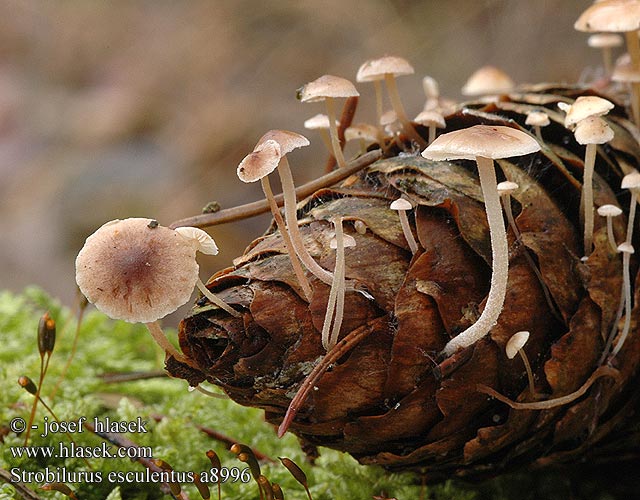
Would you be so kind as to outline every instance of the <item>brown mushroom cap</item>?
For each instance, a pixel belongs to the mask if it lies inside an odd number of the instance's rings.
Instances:
[[[329,75],[324,75],[298,89],[297,94],[298,99],[302,102],[316,102],[321,101],[327,98],[343,98],[360,96],[354,85],[348,80],[340,77]]]
[[[579,31],[588,32],[625,32],[634,31],[640,28],[640,3],[636,0],[608,0],[595,3],[585,10],[574,24],[574,28]]]
[[[198,278],[199,267],[195,259],[196,250],[190,241],[173,230],[162,226],[154,226],[151,219],[141,218],[109,221],[87,238],[85,244],[76,258],[76,281],[85,297],[100,310],[112,318],[133,322],[151,323],[171,313],[190,299]]]
[[[451,132],[440,136],[422,153],[423,157],[433,160],[467,159],[474,160],[478,156],[494,159],[505,158],[524,155],[539,151],[540,147],[539,142],[529,135],[512,127],[488,125],[476,125],[471,127]]]
[[[259,143],[256,147],[253,152],[248,154],[237,167],[237,174],[240,180],[246,183],[255,182],[268,175],[276,169],[281,159],[282,155],[280,144],[276,140],[269,139]]]
[[[358,70],[356,78],[356,82],[367,82],[379,80],[383,80],[386,74],[390,74],[394,76],[400,76],[414,74],[414,69],[406,59],[395,56],[386,56],[378,59],[369,60],[362,64]]]

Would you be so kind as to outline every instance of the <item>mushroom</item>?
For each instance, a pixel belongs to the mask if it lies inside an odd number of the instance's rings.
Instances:
[[[612,71],[612,49],[621,46],[623,43],[623,39],[619,34],[613,33],[595,33],[589,37],[587,42],[590,47],[598,49],[601,49],[602,53],[605,76],[610,76]]]
[[[493,96],[511,91],[515,86],[513,80],[503,71],[493,66],[484,66],[473,73],[462,88],[462,94],[466,96],[475,96],[486,95]]]
[[[428,144],[429,144],[435,140],[436,134],[436,128],[445,128],[446,124],[445,120],[442,114],[437,111],[433,110],[424,110],[416,116],[414,120],[417,123],[428,127],[429,131]]]
[[[613,359],[621,349],[625,341],[630,329],[631,313],[631,295],[630,272],[630,257],[634,252],[634,248],[630,243],[624,242],[618,246],[617,250],[623,253],[623,282],[625,319],[623,329],[617,342],[611,354]]]
[[[378,128],[372,125],[365,123],[359,123],[348,127],[345,131],[345,141],[347,142],[355,140],[358,140],[360,144],[360,150],[361,154],[366,153],[366,149],[367,143],[378,141]]]
[[[578,122],[574,133],[577,142],[582,145],[586,145],[583,180],[583,188],[582,205],[584,217],[584,255],[586,256],[592,252],[594,221],[593,206],[594,202],[593,197],[593,177],[596,153],[596,145],[608,142],[613,139],[614,134],[612,130],[603,119],[598,116],[590,116]]]
[[[278,166],[283,156],[281,147],[279,142],[273,139],[264,139],[264,135],[251,154],[246,156],[237,167],[237,174],[240,180],[246,183],[250,183],[259,180],[273,216],[286,248],[293,270],[307,300],[310,300],[312,293],[310,285],[302,268],[290,236],[274,197],[268,177]],[[303,136],[297,134],[297,147],[307,146],[310,142]]]
[[[503,208],[507,217],[507,220],[515,236],[517,241],[521,241],[521,236],[514,219],[511,207],[511,194],[516,191],[519,187],[517,183],[509,181],[504,181],[497,184],[497,189],[501,199]]]
[[[334,98],[343,98],[360,96],[358,92],[350,81],[340,77],[329,75],[324,75],[313,81],[306,84],[297,91],[297,97],[302,103],[311,102],[325,101],[329,123],[329,127],[333,153],[340,168],[346,168],[347,164],[343,154],[338,135],[336,124],[336,114],[334,104]]]
[[[640,71],[640,43],[638,37],[640,22],[640,2],[633,0],[608,0],[595,3],[585,10],[574,24],[574,28],[579,31],[590,32],[624,33],[628,51],[634,68]],[[632,112],[635,125],[640,124],[640,83],[634,82],[632,86]]]
[[[188,301],[199,279],[199,268],[195,258],[196,250],[204,248],[210,253],[217,249],[212,239],[201,230],[196,230],[196,240],[177,231],[158,225],[157,221],[144,218],[131,218],[107,222],[87,238],[76,259],[76,282],[88,301],[110,317],[134,323],[144,323],[154,339],[168,355],[183,363],[192,364],[165,337],[157,320],[171,313]],[[224,303],[223,307],[235,316],[240,314]]]
[[[395,79],[398,76],[409,75],[414,74],[414,69],[408,61],[403,58],[395,56],[384,56],[384,57],[367,61],[361,65],[357,73],[356,82],[374,82],[376,91],[376,105],[378,122],[380,123],[382,116],[382,101],[380,85],[379,81],[384,80],[393,109],[396,113],[398,118],[402,124],[404,132],[414,141],[422,147],[426,146],[424,139],[419,135],[409,120],[399,95]]]
[[[640,172],[634,170],[634,171],[624,176],[621,185],[621,189],[629,189],[631,193],[631,197],[629,211],[625,243],[631,244],[634,227],[636,207],[638,196],[638,191],[640,188]]]
[[[596,96],[579,96],[572,104],[567,107],[558,103],[558,106],[564,111],[566,110],[565,122],[564,123],[565,127],[572,129],[581,121],[591,116],[602,116],[607,114],[610,110],[614,108],[614,104],[606,99]]]
[[[331,139],[329,132],[330,128],[330,124],[327,115],[323,114],[317,114],[312,117],[308,119],[304,122],[304,128],[308,130],[317,130],[321,137],[323,142],[329,151],[333,154],[333,151]],[[336,127],[340,123],[336,121]]]
[[[324,348],[329,351],[336,345],[343,319],[344,313],[344,302],[346,285],[345,280],[345,248],[357,245],[353,237],[343,234],[342,218],[338,216],[331,218],[335,228],[335,236],[330,242],[330,248],[336,249],[336,262],[326,311],[323,325],[322,336],[322,343]],[[333,328],[331,326],[333,316]]]
[[[529,338],[530,334],[528,331],[519,331],[512,336],[507,343],[505,349],[508,359],[512,359],[519,353],[524,364],[528,379],[530,392],[532,398],[535,398],[535,385],[532,370],[527,356],[523,348]]]
[[[528,113],[525,122],[526,125],[534,126],[535,133],[539,140],[543,141],[541,133],[541,127],[544,127],[550,124],[550,120],[548,114],[542,111],[532,111]]]
[[[611,247],[614,252],[618,252],[613,230],[613,226],[612,219],[622,214],[622,210],[618,207],[614,205],[610,204],[605,204],[597,209],[598,214],[603,217],[606,217],[607,223],[607,228],[608,240]]]
[[[399,216],[403,233],[413,255],[415,255],[418,250],[418,245],[413,235],[406,212],[413,208],[411,203],[406,199],[401,197],[393,201],[390,206],[390,209],[397,211]]]
[[[483,312],[475,323],[447,343],[442,353],[448,356],[454,353],[457,349],[469,346],[486,335],[496,323],[504,304],[508,275],[508,247],[494,167],[494,159],[524,155],[540,151],[540,144],[528,134],[510,127],[489,125],[477,125],[472,127],[441,135],[422,153],[423,157],[433,160],[467,159],[476,161],[485,204],[490,233],[492,252],[492,267],[491,286]]]

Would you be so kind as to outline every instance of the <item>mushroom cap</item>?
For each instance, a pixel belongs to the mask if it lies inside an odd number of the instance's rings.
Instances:
[[[640,188],[640,172],[634,171],[623,177],[621,185],[621,189],[636,189]]]
[[[505,158],[524,155],[540,151],[540,144],[530,135],[517,129],[505,126],[483,125],[476,125],[471,127],[444,134],[435,139],[422,153],[423,157],[432,160],[443,160],[464,159],[475,160],[477,156],[495,159]]]
[[[548,114],[542,111],[533,111],[527,114],[525,124],[527,125],[544,127],[550,124],[550,120]]]
[[[185,226],[176,228],[175,231],[190,241],[196,250],[204,254],[211,255],[217,255],[219,250],[213,238],[203,230],[195,227]]]
[[[624,253],[634,254],[635,251],[633,246],[629,243],[625,242],[621,244],[617,247],[617,251]]]
[[[574,28],[579,31],[588,32],[627,32],[637,30],[640,26],[640,3],[636,0],[608,0],[599,2],[593,4],[583,12],[574,24]]]
[[[324,114],[317,114],[312,117],[304,121],[304,128],[311,130],[326,129],[330,129],[330,124],[328,116]],[[340,124],[336,119],[336,126]]]
[[[343,234],[343,244],[344,248],[355,247],[356,245],[356,240],[352,236],[347,234]],[[337,249],[337,241],[335,237],[333,237],[330,241],[330,248],[333,249]]]
[[[356,77],[356,82],[369,82],[384,79],[386,74],[390,74],[394,76],[400,76],[414,74],[414,69],[406,59],[395,56],[385,56],[381,58],[369,60],[362,64],[358,70]]]
[[[255,182],[268,175],[276,169],[282,157],[281,147],[277,141],[270,139],[259,143],[256,147],[253,152],[249,153],[240,163],[237,168],[237,175],[241,181],[248,183]]]
[[[497,189],[500,195],[512,194],[514,192],[520,187],[517,183],[510,181],[504,181],[497,184]]]
[[[606,99],[596,96],[582,96],[577,98],[568,110],[565,119],[565,127],[569,128],[575,125],[582,120],[590,116],[601,116],[607,114],[610,110],[614,108],[614,104]]]
[[[377,140],[378,129],[374,126],[370,124],[366,123],[359,123],[353,125],[349,127],[345,130],[345,140],[348,141],[358,139],[373,140],[371,141]]]
[[[635,83],[640,82],[640,71],[634,66],[629,58],[621,58],[617,61],[611,76],[612,81],[619,82],[627,82]]]
[[[621,209],[614,205],[610,204],[606,204],[601,206],[596,210],[598,214],[603,217],[615,217],[620,215],[623,213]]]
[[[582,145],[591,144],[603,144],[612,140],[614,136],[614,132],[611,128],[603,119],[598,116],[590,116],[577,123],[574,133],[577,142]]]
[[[388,110],[384,112],[380,118],[380,125],[385,126],[387,126],[395,123],[398,122],[398,118],[397,113],[393,110]]]
[[[445,120],[442,114],[434,110],[424,110],[415,117],[414,122],[422,125],[429,126],[435,126],[438,128],[445,128],[446,124]]]
[[[439,85],[436,80],[432,77],[428,76],[423,76],[422,82],[423,90],[427,99],[438,99],[440,95],[439,89]]]
[[[283,156],[298,148],[299,148],[311,145],[309,141],[305,136],[291,131],[274,129],[267,132],[260,138],[256,146],[256,148],[262,144],[270,140],[277,142],[280,148],[281,155]]]
[[[297,91],[297,98],[302,102],[316,102],[324,100],[327,98],[342,98],[360,96],[354,85],[348,79],[330,75],[323,75],[317,79],[306,84]]]
[[[462,88],[462,94],[468,96],[473,96],[485,94],[493,94],[511,91],[515,86],[513,80],[503,71],[493,66],[484,66],[473,73]]]
[[[412,209],[413,207],[411,203],[407,200],[404,198],[399,198],[395,200],[390,204],[390,208],[391,210],[402,211],[407,211]]]
[[[190,299],[198,278],[199,267],[195,259],[196,251],[192,242],[175,231],[165,227],[151,225],[152,219],[140,218],[109,221],[87,238],[76,259],[76,282],[88,301],[94,304],[98,309],[112,318],[133,322],[149,323],[161,318],[174,311]]]
[[[529,336],[529,331],[521,331],[514,334],[508,341],[505,347],[506,354],[509,359],[513,359],[517,354],[520,349],[525,345],[528,340]]]
[[[596,48],[606,48],[622,46],[624,42],[623,37],[616,33],[597,33],[592,35],[588,39],[588,43],[589,47]]]

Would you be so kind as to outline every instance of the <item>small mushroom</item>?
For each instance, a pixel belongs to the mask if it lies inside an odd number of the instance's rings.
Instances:
[[[330,75],[324,75],[298,89],[297,94],[298,99],[303,103],[312,102],[325,101],[330,129],[329,127],[333,153],[340,168],[345,168],[347,166],[339,139],[336,124],[336,114],[334,104],[334,98],[346,98],[359,96],[359,93],[351,82],[343,78]]]
[[[631,193],[629,212],[625,242],[631,244],[633,234],[635,219],[636,209],[638,198],[638,193],[640,189],[640,172],[634,170],[634,171],[624,176],[621,185],[621,189],[629,189]]]
[[[429,128],[429,132],[428,143],[429,144],[435,140],[436,134],[436,128],[445,128],[446,124],[445,120],[442,114],[434,110],[424,110],[415,117],[414,122],[425,126]]]
[[[214,242],[200,242],[205,237],[198,234],[196,243],[179,232],[153,223],[153,219],[139,218],[109,221],[87,238],[76,259],[76,282],[88,301],[110,317],[134,323],[144,323],[154,339],[168,355],[183,363],[192,364],[166,338],[157,320],[171,313],[188,301],[199,279],[199,267],[195,258],[197,249],[204,248],[210,253],[216,247]],[[240,314],[225,304],[236,317]]]
[[[630,257],[634,252],[634,248],[630,243],[624,242],[618,246],[617,250],[623,253],[623,282],[625,319],[622,332],[611,354],[613,359],[621,349],[625,341],[630,329],[631,315],[631,294],[630,271]]]
[[[548,114],[542,111],[531,111],[527,116],[525,123],[527,125],[534,126],[535,133],[539,140],[543,141],[541,133],[541,128],[550,125],[550,120]]]
[[[503,208],[507,217],[507,220],[515,236],[517,241],[521,241],[521,236],[514,219],[511,207],[511,194],[516,191],[519,187],[517,183],[509,181],[504,181],[497,184],[497,189],[501,199]]]
[[[415,255],[418,250],[418,245],[413,235],[406,212],[414,207],[412,205],[407,199],[401,197],[393,201],[390,206],[390,209],[397,211],[399,216],[403,233],[413,255]]]
[[[616,243],[615,238],[613,231],[613,226],[612,219],[622,214],[622,210],[618,207],[614,205],[610,204],[605,204],[598,208],[597,211],[599,215],[606,218],[607,224],[607,228],[608,240],[613,251],[616,252],[618,247]]]
[[[582,205],[584,217],[584,255],[588,256],[592,250],[594,222],[593,205],[593,177],[596,153],[596,146],[611,141],[614,135],[613,131],[603,119],[598,116],[590,116],[578,122],[574,133],[577,142],[582,145],[586,145],[583,180],[583,190]]]
[[[317,114],[312,117],[308,119],[304,122],[304,128],[308,130],[317,130],[321,137],[323,142],[327,148],[329,152],[333,154],[333,150],[329,131],[330,127],[328,116],[324,114]],[[340,122],[336,122],[336,126],[338,126]]]
[[[535,398],[535,385],[532,370],[527,355],[523,348],[529,338],[530,334],[528,331],[519,331],[512,336],[507,343],[505,349],[508,359],[513,359],[518,354],[520,354],[522,360],[527,374],[531,398]]]
[[[370,60],[362,64],[358,70],[356,78],[356,82],[372,82],[376,85],[377,113],[378,122],[380,123],[383,111],[381,92],[379,81],[384,80],[386,85],[389,97],[393,108],[402,125],[404,132],[414,141],[422,147],[426,146],[424,139],[419,135],[409,120],[399,95],[395,79],[397,76],[410,75],[414,73],[414,69],[406,59],[395,56],[386,56],[381,58]]]
[[[441,135],[422,153],[423,157],[433,160],[468,159],[476,160],[489,225],[492,250],[492,268],[491,285],[484,309],[476,322],[463,332],[459,334],[446,344],[443,353],[449,356],[459,349],[473,344],[487,334],[496,323],[502,310],[506,293],[508,274],[508,246],[494,167],[494,159],[504,158],[529,154],[540,150],[540,144],[528,134],[510,127],[487,125],[478,125]]]
[[[602,116],[607,114],[610,110],[614,108],[614,104],[606,99],[596,96],[579,96],[572,104],[567,107],[561,107],[561,103],[557,103],[561,109],[566,110],[565,122],[564,123],[565,127],[572,129],[577,125],[577,123],[591,116]]]
[[[612,49],[621,46],[623,43],[623,37],[616,33],[595,33],[589,37],[587,42],[589,47],[599,49],[601,49],[603,60],[603,65],[606,77],[610,76],[612,71]]]
[[[362,154],[366,153],[367,144],[378,140],[378,130],[375,126],[365,123],[359,123],[348,127],[345,131],[345,140],[346,142],[358,140],[360,144],[360,153]]]
[[[491,65],[482,67],[473,73],[462,88],[462,94],[466,96],[480,96],[482,95],[493,96],[511,91],[515,86],[513,80],[503,71]]]

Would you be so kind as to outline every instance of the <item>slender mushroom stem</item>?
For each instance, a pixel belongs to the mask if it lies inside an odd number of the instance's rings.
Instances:
[[[406,212],[411,208],[410,202],[403,198],[394,201],[391,205],[391,209],[397,211],[399,216],[403,233],[413,255],[417,253],[419,247],[413,235]]]
[[[512,230],[516,239],[519,243],[521,240],[521,234],[518,228],[514,218],[513,213],[511,206],[511,197],[510,193],[501,194],[502,205],[507,218],[508,223]]]
[[[631,196],[626,236],[625,243],[631,244],[633,233],[637,202],[637,189],[631,189]]]
[[[312,257],[308,252],[304,244],[298,225],[296,209],[296,198],[294,184],[290,168],[286,156],[283,156],[278,166],[278,171],[280,176],[284,198],[285,217],[287,226],[293,247],[299,258],[309,271],[326,284],[331,285],[334,277],[332,273],[321,267]]]
[[[531,367],[527,355],[522,347],[518,352],[523,362],[527,374],[530,392],[531,397],[534,398],[536,394],[535,389],[535,384]]]
[[[235,317],[241,317],[241,313],[240,313],[227,304],[221,299],[211,292],[205,285],[199,277],[196,283],[198,288],[205,297],[211,302],[231,315]]]
[[[145,324],[152,337],[167,355],[174,357],[179,362],[197,368],[193,361],[186,357],[175,348],[167,339],[158,321],[153,321]]]
[[[430,126],[429,124],[429,129],[428,144],[430,144],[435,140],[436,136],[437,129],[435,124],[431,124]]]
[[[543,140],[543,138],[541,134],[541,126],[539,125],[535,125],[534,128],[535,133],[537,138],[542,142]]]
[[[607,221],[607,230],[608,240],[610,244],[611,249],[615,252],[617,252],[617,245],[615,240],[615,236],[613,232],[613,220],[612,216],[608,216],[606,217]]]
[[[336,344],[338,339],[344,315],[345,289],[345,241],[343,230],[341,217],[335,217],[333,221],[335,228],[336,252],[336,265],[334,275],[334,284],[332,284],[331,293],[335,290],[334,308],[335,314],[333,320],[333,325],[327,345],[328,349],[332,349]]]
[[[338,131],[336,125],[336,116],[334,99],[330,97],[326,97],[325,101],[326,103],[327,113],[329,120],[329,131],[334,155],[339,168],[347,168],[347,163],[344,156],[338,135]]]
[[[458,349],[471,345],[486,335],[496,323],[502,310],[506,293],[508,274],[508,247],[506,234],[498,192],[493,160],[485,157],[477,156],[476,159],[488,220],[492,250],[492,272],[490,289],[483,312],[475,323],[447,343],[443,351],[448,357]]]
[[[584,255],[586,256],[590,254],[592,250],[593,242],[594,216],[593,197],[593,176],[596,153],[596,144],[587,144],[586,146],[583,181],[583,197],[584,231]]]
[[[419,135],[409,120],[401,101],[394,76],[390,73],[385,73],[385,81],[392,106],[403,126],[405,133],[414,141],[419,144],[421,148],[425,148],[427,144],[423,138]]]
[[[292,266],[297,279],[307,300],[310,301],[312,293],[311,287],[298,258],[292,243],[284,221],[275,200],[268,176],[264,176],[261,180],[262,189],[269,204],[271,211],[284,243]]]
[[[630,330],[631,312],[631,295],[630,272],[630,257],[634,250],[630,244],[625,243],[618,247],[619,251],[623,252],[623,276],[625,319],[623,329],[619,339],[614,348],[611,354],[611,358],[615,357],[622,347]]]
[[[640,41],[638,37],[638,30],[625,32],[626,46],[631,59],[633,68],[636,70],[640,70]],[[632,92],[631,101],[632,113],[634,122],[638,127],[640,124],[640,83],[636,82],[632,82],[631,85]]]

